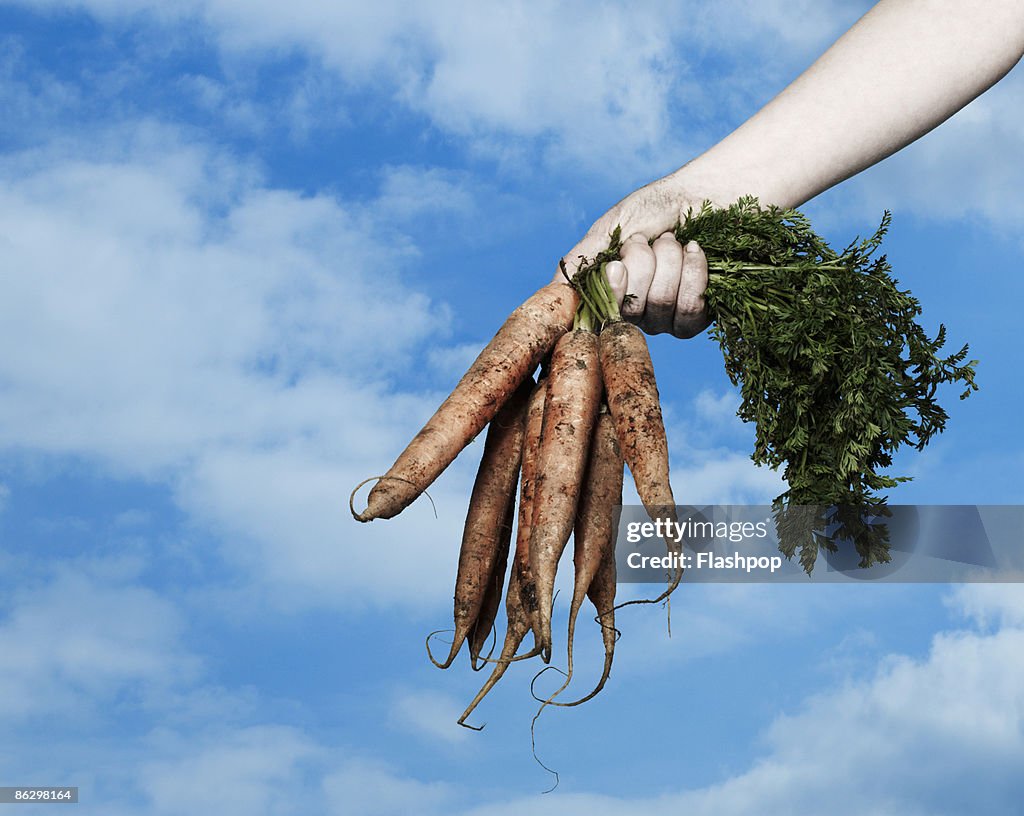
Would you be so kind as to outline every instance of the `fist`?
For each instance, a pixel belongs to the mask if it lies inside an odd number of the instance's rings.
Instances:
[[[690,241],[684,248],[670,230],[663,233],[650,244],[643,234],[633,234],[625,240],[620,251],[621,260],[610,262],[606,267],[606,274],[619,303],[623,318],[635,324],[648,334],[670,333],[679,338],[690,338],[700,333],[710,325],[704,295],[708,280],[708,267],[706,255],[696,242]]]

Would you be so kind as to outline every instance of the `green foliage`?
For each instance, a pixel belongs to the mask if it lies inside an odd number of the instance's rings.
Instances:
[[[610,261],[619,259],[621,246],[621,228],[617,226],[611,235],[609,247],[597,255],[592,262],[582,256],[580,266],[576,274],[570,277],[562,261],[561,271],[580,296],[580,301],[574,320],[574,329],[581,327],[599,333],[605,324],[621,319],[616,299],[605,273],[605,266]]]
[[[939,384],[959,382],[965,386],[961,400],[975,390],[975,360],[967,361],[968,347],[943,358],[944,326],[931,339],[915,320],[921,313],[920,303],[907,291],[900,290],[885,255],[875,255],[891,221],[887,212],[874,235],[837,253],[813,231],[807,218],[798,211],[761,206],[748,196],[728,208],[714,209],[706,202],[697,213],[691,210],[675,230],[680,243],[696,239],[709,259],[708,310],[714,322],[709,334],[721,345],[728,377],[741,388],[742,402],[737,415],[757,426],[752,460],[782,470],[789,489],[774,501],[783,552],[791,557],[799,546],[801,562],[809,573],[821,545],[833,549],[835,539],[853,540],[864,567],[889,560],[887,528],[865,519],[885,515],[883,491],[909,479],[885,474],[895,452],[905,444],[921,449],[945,427],[948,415],[935,399]],[[795,511],[813,505],[814,512]]]
[[[813,231],[807,218],[797,211],[761,207],[750,197],[718,211],[705,204],[698,213],[691,211],[675,231],[680,242],[697,240],[709,258],[708,308],[715,322],[710,335],[720,343],[730,381],[741,387],[740,417],[757,425],[753,461],[782,470],[790,489],[774,500],[777,512],[790,505],[836,507],[829,520],[840,525],[839,537],[852,538],[865,566],[889,559],[886,526],[865,524],[858,509],[878,508],[885,500],[874,494],[908,479],[884,474],[895,452],[905,443],[922,450],[949,418],[934,396],[940,383],[959,382],[965,386],[961,400],[975,389],[975,360],[966,362],[968,347],[946,357],[939,356],[946,337],[942,325],[933,340],[915,321],[922,309],[910,292],[899,289],[885,255],[874,256],[891,222],[887,212],[875,234],[837,253]],[[802,563],[809,572],[822,538],[807,532],[798,537]],[[797,541],[795,535],[786,542],[791,552]],[[823,528],[805,523],[804,531]]]

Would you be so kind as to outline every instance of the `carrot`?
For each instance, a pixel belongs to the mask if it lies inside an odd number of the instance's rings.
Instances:
[[[633,477],[639,496],[651,518],[666,518],[673,523],[677,520],[674,499],[669,478],[669,462],[667,438],[662,417],[658,389],[648,347],[642,331],[632,324],[618,320],[606,324],[600,334],[600,360],[609,409],[612,416],[623,455]],[[682,570],[677,568],[669,588],[651,603],[659,601],[670,595],[681,579]],[[680,549],[679,543],[666,541],[669,551],[676,554]]]
[[[504,674],[511,662],[532,657],[539,653],[536,648],[518,658],[514,655],[527,634],[531,631],[536,613],[536,591],[529,560],[529,547],[534,495],[537,456],[540,445],[547,380],[541,380],[534,389],[527,410],[522,456],[520,497],[515,552],[506,597],[507,630],[502,650],[491,675],[460,717],[458,724],[476,730],[483,727],[469,726],[465,721]]]
[[[597,335],[584,328],[578,328],[562,337],[556,345],[552,356],[544,414],[541,446],[538,457],[536,487],[530,544],[530,563],[537,590],[538,616],[534,624],[535,639],[545,662],[551,659],[551,620],[555,574],[558,562],[572,529],[591,436],[600,402],[601,382]]]
[[[674,512],[675,503],[669,479],[668,447],[653,366],[645,338],[639,328],[623,320],[607,324],[600,335],[600,359],[608,403],[624,458],[634,478],[639,496],[650,514]]]
[[[591,446],[583,493],[580,498],[574,533],[574,590],[569,613],[567,657],[567,667],[564,684],[544,701],[541,710],[547,705],[572,706],[589,699],[600,691],[610,671],[615,639],[614,623],[616,506],[621,505],[624,464],[612,419],[605,410],[598,417]],[[571,683],[573,672],[573,649],[577,616],[584,600],[589,596],[598,609],[599,621],[602,625],[606,653],[605,668],[597,688],[582,700],[571,703],[555,702],[555,698]]]
[[[378,518],[391,518],[403,510],[428,487],[495,415],[516,388],[535,368],[556,342],[571,326],[578,297],[571,287],[562,283],[551,283],[541,289],[515,310],[483,350],[452,392],[370,492],[366,509],[361,514],[351,508],[355,519],[365,522]]]
[[[615,605],[617,573],[613,542],[603,557],[586,593],[597,611],[596,619],[602,628],[602,636],[605,652],[603,672],[596,686],[585,696],[571,702],[559,702],[554,699],[568,684],[571,677],[571,656],[567,679],[559,689],[547,699],[542,701],[535,696],[543,704],[533,719],[534,725],[546,706],[573,707],[588,701],[600,693],[610,676],[618,632],[615,627],[615,609],[620,608]]]
[[[493,661],[495,665],[491,674],[464,711],[458,720],[458,724],[473,730],[482,730],[483,726],[471,725],[465,722],[475,709],[502,677],[511,663],[532,657],[540,652],[537,648],[517,658],[516,652],[526,635],[530,631],[532,618],[526,608],[517,576],[514,570],[509,581],[506,597],[506,610],[508,622],[505,638],[499,658]]]
[[[529,402],[527,412],[521,470],[521,485],[516,546],[509,589],[511,593],[513,578],[521,599],[520,606],[527,622],[527,631],[532,630],[537,613],[537,596],[536,583],[530,561],[530,547],[537,480],[537,468],[543,428],[543,420],[547,391],[547,379],[543,379],[536,386]],[[511,616],[508,629],[512,629]]]
[[[590,586],[587,593],[597,612],[597,619],[601,626],[605,652],[605,659],[602,675],[596,687],[586,696],[571,703],[559,704],[567,706],[578,705],[596,696],[602,689],[610,675],[618,633],[615,628],[616,564],[613,539]]]
[[[569,613],[566,685],[571,678],[573,669],[573,645],[576,619],[585,597],[593,593],[603,600],[607,592],[607,587],[594,587],[600,571],[609,569],[606,565],[610,560],[613,579],[615,572],[615,506],[621,506],[624,463],[611,415],[603,412],[598,418],[592,443],[584,492],[581,498],[575,529],[574,565],[575,569],[574,592]],[[611,591],[614,600],[614,579]],[[598,609],[599,614],[606,610]]]
[[[507,566],[515,512],[515,490],[509,496],[507,508],[498,535],[498,549],[492,573],[484,592],[483,600],[479,614],[469,634],[469,644],[471,665],[475,672],[483,668],[486,660],[477,664],[481,653],[488,638],[493,630],[501,600]]]
[[[480,614],[486,592],[499,559],[500,539],[510,500],[514,502],[515,490],[519,475],[524,427],[525,412],[533,384],[532,378],[521,383],[494,418],[488,430],[481,461],[471,496],[461,546],[454,601],[455,631],[449,655],[444,663],[434,663],[442,669],[450,665]]]

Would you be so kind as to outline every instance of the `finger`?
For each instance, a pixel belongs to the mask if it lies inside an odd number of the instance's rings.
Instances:
[[[628,279],[627,270],[624,264],[619,260],[615,260],[608,263],[605,267],[605,272],[613,294],[620,309],[621,310],[628,283]]]
[[[655,273],[655,254],[644,236],[637,234],[626,239],[620,250],[620,257],[627,271],[628,286],[625,293],[632,296],[624,301],[622,309],[623,318],[637,324],[643,317],[649,288]]]
[[[693,337],[703,331],[710,323],[707,313],[704,295],[708,282],[708,262],[705,254],[696,241],[691,241],[684,247],[680,282],[675,309],[672,333],[677,337],[685,339]]]
[[[666,232],[657,238],[652,246],[656,261],[656,271],[647,295],[647,299],[641,327],[649,334],[655,334],[672,331],[674,314],[681,276],[683,253],[682,247],[671,232]]]

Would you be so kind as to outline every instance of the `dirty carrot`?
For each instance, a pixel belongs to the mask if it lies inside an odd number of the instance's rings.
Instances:
[[[597,613],[595,620],[602,626],[602,637],[605,653],[603,671],[596,685],[586,696],[570,702],[558,701],[554,699],[568,684],[568,679],[553,695],[546,699],[534,719],[534,724],[545,706],[572,707],[585,703],[600,693],[609,678],[614,658],[615,646],[619,633],[615,626],[615,610],[620,607],[615,605],[617,577],[617,573],[613,541],[586,592]]]
[[[519,474],[526,407],[534,384],[531,379],[521,383],[494,418],[489,427],[479,468],[472,492],[461,546],[454,601],[454,635],[449,655],[443,663],[433,662],[441,668],[448,668],[477,620],[499,556],[502,524],[507,514],[509,502],[514,496]]]
[[[521,598],[521,607],[528,620],[528,630],[533,630],[538,611],[536,583],[530,561],[530,547],[537,480],[537,468],[543,428],[543,420],[547,391],[547,378],[539,380],[531,396],[527,411],[521,468],[521,485],[516,546],[512,570]]]
[[[509,496],[507,508],[498,533],[498,550],[491,576],[487,584],[479,614],[469,634],[469,645],[471,665],[474,670],[480,670],[487,660],[478,662],[481,653],[494,628],[494,625],[501,602],[508,562],[512,530],[514,526],[515,502],[515,490]]]
[[[596,696],[602,689],[610,675],[618,633],[615,627],[615,605],[617,575],[613,541],[611,546],[603,558],[599,569],[587,592],[588,597],[594,606],[597,613],[597,620],[601,626],[605,653],[604,667],[598,685],[586,696],[570,703],[563,703],[559,705],[570,706],[578,705]]]
[[[592,442],[585,486],[580,501],[574,535],[574,590],[569,612],[566,685],[571,680],[573,669],[573,649],[576,619],[585,597],[593,593],[604,603],[608,593],[608,586],[593,587],[602,569],[607,570],[606,562],[611,561],[612,578],[611,587],[612,607],[597,610],[600,616],[614,606],[615,513],[617,505],[621,507],[624,463],[613,422],[609,413],[602,413],[598,418]],[[614,631],[614,621],[601,619],[604,631]],[[606,658],[606,674],[610,667],[610,658]],[[607,583],[608,575],[604,574],[600,577]]]
[[[567,664],[564,683],[545,700],[541,710],[547,705],[576,705],[553,702],[572,681],[574,668],[573,657],[576,621],[578,614],[607,560],[614,560],[616,507],[621,506],[624,464],[612,419],[605,409],[601,411],[594,430],[583,489],[580,497],[574,532],[574,588],[569,612],[567,650]],[[599,609],[599,614],[614,613],[614,563],[612,563],[611,605]],[[603,585],[592,590],[603,603],[608,595],[608,587]],[[608,640],[606,636],[606,666],[598,690],[603,685],[610,667]],[[614,645],[614,620],[609,618],[608,622]],[[607,574],[601,574],[601,579],[607,583]],[[585,700],[598,692],[594,691]]]
[[[538,614],[534,628],[535,637],[545,663],[551,659],[551,619],[555,576],[558,562],[572,529],[592,431],[600,403],[601,387],[597,336],[582,323],[558,341],[552,355],[544,413],[542,439],[538,458],[536,487],[530,544],[530,563],[537,590]]]
[[[540,652],[536,648],[516,659],[515,654],[527,634],[532,630],[537,608],[536,591],[529,560],[529,550],[537,456],[540,445],[547,380],[542,379],[535,387],[528,404],[522,454],[520,495],[515,550],[506,596],[507,631],[500,655],[490,676],[458,720],[458,724],[476,730],[483,727],[469,726],[465,721],[504,674],[511,662],[535,656]]]
[[[600,334],[600,354],[602,374],[609,407],[624,458],[629,467],[639,496],[651,518],[675,522],[677,518],[674,498],[670,482],[668,445],[660,404],[660,398],[648,347],[642,331],[634,325],[621,320],[613,320],[605,325]],[[669,596],[678,585],[682,575],[682,569],[676,569],[665,592],[649,602],[657,602]],[[680,551],[679,541],[665,540],[669,551],[673,553]]]
[[[505,639],[499,657],[493,661],[495,665],[493,671],[459,718],[457,724],[473,730],[482,730],[483,726],[474,726],[467,723],[467,719],[501,678],[512,662],[536,656],[540,652],[536,648],[518,658],[515,653],[531,628],[532,617],[525,609],[518,579],[514,572],[510,578],[506,596],[506,610],[508,622]]]
[[[620,232],[615,230],[610,247],[589,264],[583,264],[571,280],[581,299],[576,318],[587,317],[599,332],[601,368],[607,403],[614,422],[623,457],[628,465],[641,500],[652,519],[676,522],[676,510],[670,482],[667,438],[662,417],[659,394],[649,350],[643,334],[637,327],[623,320],[605,272],[607,262],[618,255]],[[654,603],[669,597],[683,576],[680,567],[670,577],[668,588],[656,599],[633,601],[627,603]],[[666,540],[669,553],[679,552],[679,542]]]
[[[675,519],[675,503],[669,479],[669,461],[667,440],[654,371],[646,341],[640,329],[624,321],[614,321],[605,326],[600,335],[600,354],[602,371],[608,403],[625,460],[633,476],[640,499],[652,517],[668,515]]]
[[[520,383],[532,372],[558,339],[572,324],[577,298],[571,287],[561,283],[551,283],[541,289],[515,310],[483,350],[452,392],[370,492],[366,509],[361,513],[353,512],[355,519],[365,522],[378,518],[391,518],[400,512],[424,491],[496,414]]]
[[[599,255],[597,260],[579,271],[572,281],[581,298],[577,319],[588,319],[599,333],[601,370],[608,408],[612,416],[622,453],[633,477],[641,501],[653,519],[664,515],[675,520],[675,503],[669,479],[669,461],[667,440],[653,365],[643,332],[633,324],[624,321],[604,270],[605,258],[617,257],[619,233],[616,229],[611,249]]]

